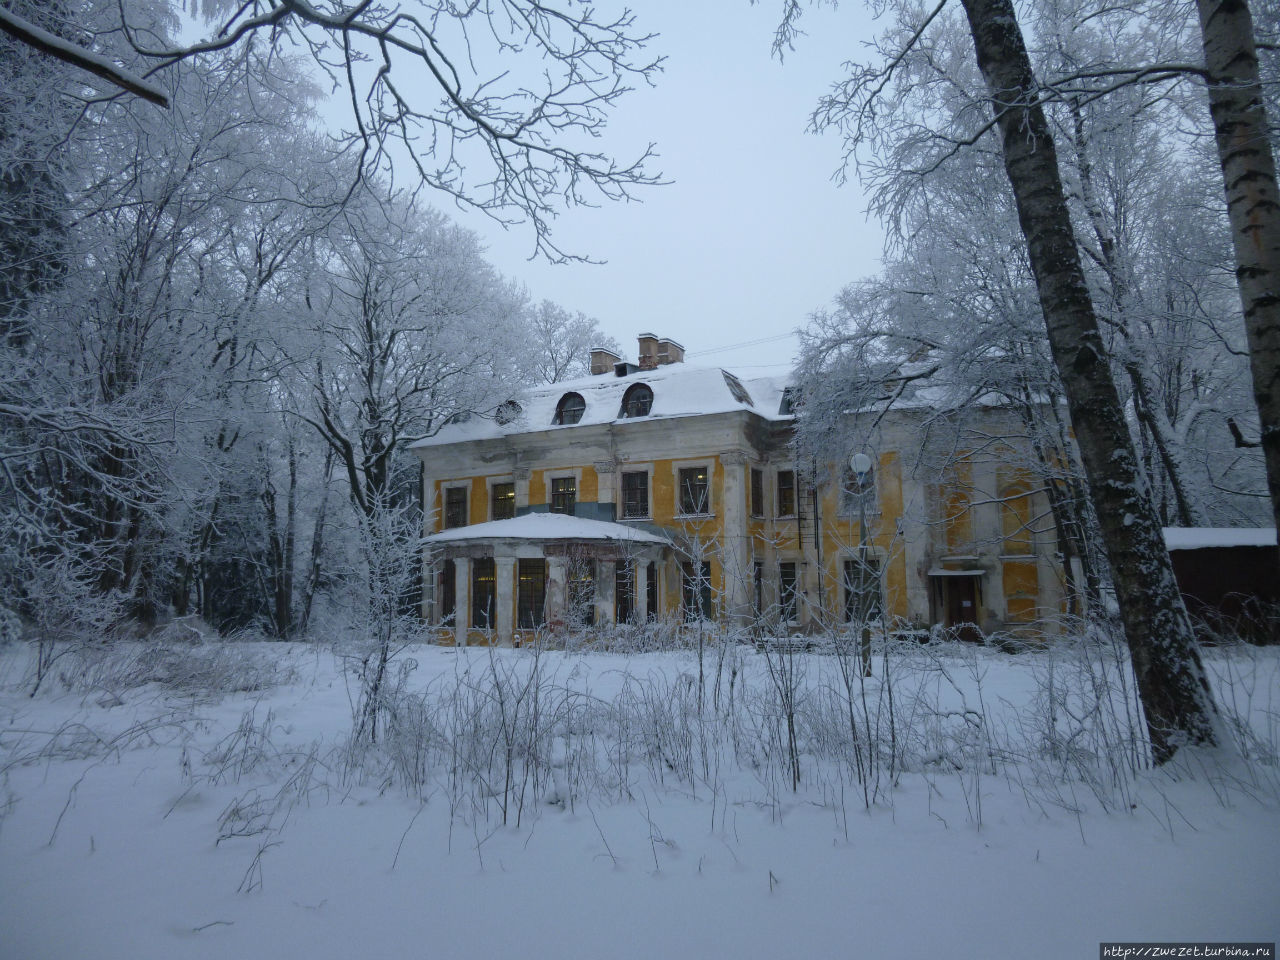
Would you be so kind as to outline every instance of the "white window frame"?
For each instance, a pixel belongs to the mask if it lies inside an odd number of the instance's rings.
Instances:
[[[617,517],[618,521],[653,521],[654,488],[653,479],[654,469],[653,464],[629,464],[623,463],[618,465],[615,472],[617,487],[616,491]],[[623,510],[625,502],[624,475],[634,473],[645,473],[647,477],[647,509],[645,516],[625,516]]]
[[[551,510],[553,480],[573,477],[575,481],[575,514],[569,515],[576,515],[576,505],[582,501],[581,495],[582,489],[582,467],[576,468],[567,468],[543,471],[543,477],[545,496],[545,503],[548,512],[555,512]]]
[[[486,477],[486,489],[487,517],[489,521],[495,520],[494,513],[493,488],[496,484],[503,483],[511,483],[514,489],[516,484],[516,480],[513,474],[505,474]]]
[[[714,488],[714,473],[715,461],[711,459],[698,459],[683,461],[673,461],[672,466],[675,494],[673,506],[673,515],[676,520],[714,518],[716,514],[716,504]],[[707,511],[700,513],[684,513],[681,508],[682,492],[679,473],[684,470],[703,468],[707,475]]]

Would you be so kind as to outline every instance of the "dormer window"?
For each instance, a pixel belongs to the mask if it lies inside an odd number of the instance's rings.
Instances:
[[[647,384],[637,383],[630,387],[624,395],[620,414],[621,418],[632,418],[649,416],[653,401],[653,392]]]
[[[741,382],[733,375],[726,371],[722,371],[725,382],[735,400],[740,403],[750,406],[753,405],[750,396]]]
[[[564,395],[558,403],[553,421],[554,425],[569,425],[578,423],[581,419],[585,410],[585,400],[580,394],[571,392]]]

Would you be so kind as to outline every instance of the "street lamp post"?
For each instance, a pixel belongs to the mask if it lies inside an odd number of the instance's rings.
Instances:
[[[863,675],[869,678],[872,674],[871,661],[871,632],[867,616],[866,585],[867,559],[868,546],[866,524],[866,485],[873,467],[873,460],[864,452],[857,452],[850,457],[849,464],[856,482],[859,508],[859,558],[858,562],[857,605],[858,614],[861,625],[861,655]]]

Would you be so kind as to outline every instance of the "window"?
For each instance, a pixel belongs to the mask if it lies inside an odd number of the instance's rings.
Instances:
[[[679,469],[679,506],[681,515],[702,515],[710,513],[710,509],[707,467],[692,467]]]
[[[511,482],[493,483],[491,490],[491,511],[493,520],[513,519],[516,515],[515,490],[515,484]]]
[[[572,623],[590,626],[595,622],[595,560],[580,557],[570,559],[567,572],[567,588],[568,604],[567,619]]]
[[[750,480],[750,512],[752,517],[762,517],[764,513],[764,475],[761,469],[752,468]]]
[[[753,598],[754,604],[753,608],[754,612],[757,617],[762,616],[764,611],[764,564],[758,561],[754,563],[753,578]]]
[[[713,619],[710,573],[710,562],[702,561],[696,564],[689,562],[682,563],[682,606],[684,621],[689,622]]]
[[[456,562],[452,559],[447,559],[442,564],[439,576],[439,585],[437,615],[439,622],[445,622],[450,620],[455,616],[456,600]]]
[[[467,487],[448,487],[445,491],[444,525],[446,529],[467,526]]]
[[[573,515],[575,511],[576,499],[576,477],[559,477],[552,479],[550,508],[551,512]]]
[[[748,406],[753,406],[750,396],[740,381],[734,376],[726,371],[722,371],[724,379],[732,395],[737,402],[744,404]]]
[[[508,425],[517,420],[523,411],[521,405],[516,401],[512,399],[506,401],[497,407],[495,414],[495,418],[498,424],[503,425]]]
[[[624,472],[622,476],[622,492],[623,496],[622,515],[623,519],[641,519],[649,517],[648,487],[648,472]]]
[[[876,472],[873,467],[862,479],[861,485],[853,470],[845,466],[841,489],[840,508],[842,513],[851,517],[857,517],[861,509],[865,509],[867,513],[875,513],[877,507],[876,484]]]
[[[621,624],[633,622],[635,611],[635,581],[634,566],[632,562],[627,560],[618,560],[615,565],[615,622]]]
[[[648,385],[641,383],[636,383],[629,388],[624,395],[620,412],[622,418],[646,417],[650,414],[653,401],[653,392]]]
[[[867,553],[864,564],[857,558],[845,560],[843,566],[844,592],[844,618],[845,622],[864,623],[880,619],[883,615],[881,592],[881,573],[879,557]]]
[[[784,561],[779,564],[780,608],[780,619],[784,622],[795,622],[798,617],[797,563],[792,561]]]
[[[481,629],[488,629],[493,626],[496,594],[496,575],[494,558],[490,557],[473,559],[472,567],[471,627]]]
[[[658,618],[658,598],[657,567],[654,562],[649,562],[647,570],[646,591],[647,619],[652,622]]]
[[[552,424],[561,425],[569,425],[578,423],[581,419],[585,410],[585,401],[581,395],[576,393],[567,393],[559,400]]]
[[[546,596],[546,560],[541,558],[521,559],[517,563],[517,627],[523,629],[537,628],[543,624]]]
[[[777,517],[793,517],[796,513],[796,502],[795,473],[791,470],[779,470],[777,476]]]

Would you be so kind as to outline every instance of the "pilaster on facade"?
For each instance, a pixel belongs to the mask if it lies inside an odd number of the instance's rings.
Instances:
[[[604,504],[616,504],[616,479],[618,464],[613,460],[594,460],[593,466],[596,472],[598,487],[598,502]]]
[[[640,623],[646,623],[649,617],[648,604],[648,563],[642,560],[636,560],[633,569],[635,600],[635,620]]]

